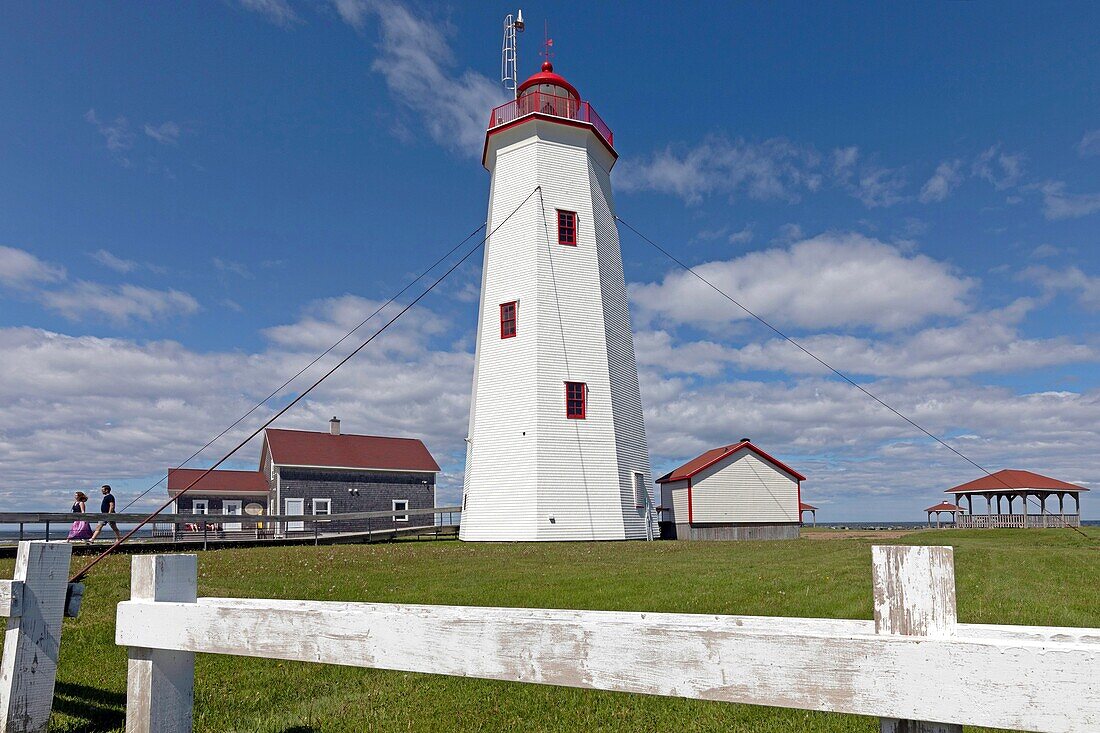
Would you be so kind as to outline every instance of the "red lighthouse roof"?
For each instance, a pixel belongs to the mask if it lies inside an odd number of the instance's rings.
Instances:
[[[519,86],[517,90],[517,95],[522,95],[524,91],[533,86],[540,85],[552,85],[560,87],[569,92],[575,99],[579,100],[580,96],[576,88],[563,77],[553,71],[553,64],[549,61],[545,61],[542,65],[540,72],[535,74],[530,77]]]

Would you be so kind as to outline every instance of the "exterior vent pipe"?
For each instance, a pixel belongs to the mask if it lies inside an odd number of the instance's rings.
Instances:
[[[336,436],[340,435],[340,420],[334,416],[330,421],[330,434]]]

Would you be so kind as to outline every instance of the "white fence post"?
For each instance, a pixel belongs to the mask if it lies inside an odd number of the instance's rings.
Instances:
[[[30,541],[19,544],[13,580],[11,584],[10,601],[0,669],[0,733],[36,733],[46,731],[52,706],[72,547],[66,542]]]
[[[126,733],[190,733],[192,726],[194,667],[194,652],[168,651],[130,646],[128,654]],[[136,556],[132,559],[131,600],[138,602],[162,602],[195,603],[197,595],[197,555],[175,555]]]
[[[956,597],[952,548],[937,546],[872,546],[875,630],[877,634],[940,637],[955,637],[957,628]],[[880,718],[880,733],[962,733],[962,726],[957,724]]]

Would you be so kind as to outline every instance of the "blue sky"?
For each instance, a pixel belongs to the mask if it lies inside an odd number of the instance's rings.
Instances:
[[[478,162],[487,111],[505,97],[498,83],[500,23],[511,7],[360,0],[230,0],[204,3],[5,5],[0,14],[0,413],[0,504],[8,509],[62,506],[68,491],[109,481],[131,495],[207,440],[401,286],[417,271],[484,221],[489,178]],[[1027,468],[1097,488],[1100,474],[1094,453],[1100,422],[1100,249],[1100,49],[1093,39],[1100,15],[1094,3],[933,3],[918,5],[755,3],[732,6],[525,4],[529,30],[520,39],[521,77],[536,70],[544,18],[555,41],[555,64],[615,130],[617,213],[827,359],[989,468]],[[723,301],[701,293],[662,256],[625,230],[622,236],[655,475],[707,448],[749,436],[811,477],[803,489],[823,520],[918,519],[943,488],[976,477],[976,471],[810,364]],[[440,501],[454,500],[461,477],[479,263],[474,261],[282,424],[319,429],[336,413],[349,431],[421,435],[445,467]],[[259,450],[249,447],[237,466],[253,465]]]

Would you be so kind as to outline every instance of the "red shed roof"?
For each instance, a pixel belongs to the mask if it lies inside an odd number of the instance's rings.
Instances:
[[[262,473],[258,471],[214,470],[203,476],[205,469],[192,469],[178,468],[168,470],[168,491],[170,495],[178,493],[186,489],[202,475],[202,478],[190,490],[204,492],[247,493],[266,493],[269,487]]]
[[[965,493],[987,491],[1003,491],[1007,489],[1058,490],[1073,492],[1088,491],[1088,489],[1072,484],[1025,470],[1004,469],[991,474],[946,490],[945,493]]]
[[[960,511],[960,507],[954,504],[947,502],[941,502],[941,503],[926,509],[926,512],[947,511]]]
[[[742,449],[750,450],[764,460],[795,477],[800,481],[805,480],[804,476],[760,449],[748,441],[742,441],[737,443],[713,449],[700,455],[658,479],[656,483],[664,483],[688,479],[705,469]]]
[[[438,472],[440,468],[423,443],[419,439],[347,434],[333,435],[327,432],[302,431],[269,428],[265,432],[265,441],[276,465],[425,472]]]

